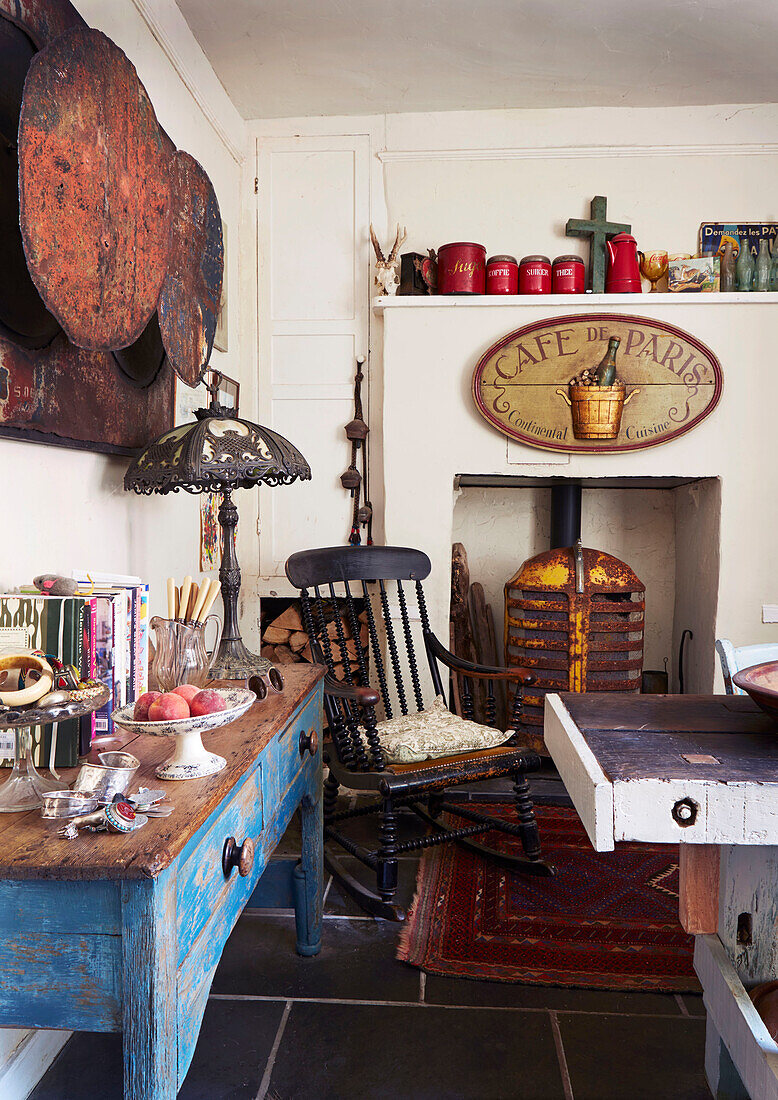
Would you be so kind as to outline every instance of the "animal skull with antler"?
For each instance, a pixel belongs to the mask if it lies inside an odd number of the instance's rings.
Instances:
[[[385,258],[371,223],[370,230],[371,239],[376,255],[375,286],[380,295],[395,295],[400,283],[399,270],[399,250],[407,237],[407,232],[405,228],[401,231],[399,224],[397,226],[396,237],[389,256]]]

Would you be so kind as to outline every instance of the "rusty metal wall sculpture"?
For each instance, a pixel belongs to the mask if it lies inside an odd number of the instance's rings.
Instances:
[[[81,27],[62,34],[32,58],[25,83],[19,127],[19,186],[21,227],[28,267],[44,301],[75,345],[90,349],[125,348],[140,336],[154,312],[166,272],[170,191],[169,159],[151,102],[125,54],[101,32]]]
[[[85,449],[122,454],[133,454],[158,432],[164,432],[172,425],[174,404],[174,377],[171,371],[161,370],[152,384],[142,390],[118,370],[110,353],[75,348],[61,332],[47,349],[30,352],[0,339],[0,435]]]
[[[29,34],[38,49],[69,29],[87,26],[83,18],[68,0],[0,0],[0,16],[22,28]]]
[[[160,328],[160,315],[164,309],[167,340],[181,378],[196,386],[211,355],[223,265],[220,216],[214,191],[202,167],[176,147],[160,126],[131,62],[107,37],[89,29],[69,0],[0,0],[0,435],[127,455],[172,427],[175,386]],[[23,116],[22,162],[26,256],[19,227],[17,135],[20,112]],[[169,233],[169,217],[174,205],[165,186],[172,170],[177,178],[177,232]],[[32,68],[26,94],[22,97],[25,77]]]
[[[4,18],[0,18],[0,54],[3,64],[3,73],[0,82],[0,334],[27,348],[46,347],[60,330],[59,324],[46,308],[30,276],[24,253],[19,226],[17,134],[22,95],[26,73],[37,48],[27,32]]]
[[[161,371],[160,338],[153,339],[153,318],[139,340],[119,353],[84,351],[71,344],[41,300],[28,272],[19,228],[16,138],[24,78],[33,53],[56,35],[86,24],[67,0],[0,0],[0,135],[0,199],[0,436],[58,444],[71,447],[125,454],[134,453],[153,436],[171,427],[174,407],[174,380],[170,371]],[[175,146],[163,133],[166,154],[172,158]],[[120,371],[113,356],[122,355],[127,360]],[[152,326],[151,350],[142,344]]]
[[[223,247],[221,218],[217,198],[210,180],[201,165],[188,153],[176,151],[171,168],[171,210],[168,267],[159,302],[159,316],[161,336],[170,363],[183,382],[192,387],[201,381],[211,355],[217,322],[223,275]]]

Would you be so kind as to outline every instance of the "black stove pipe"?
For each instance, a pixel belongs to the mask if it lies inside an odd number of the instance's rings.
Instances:
[[[567,481],[562,484],[553,486],[551,490],[551,532],[550,549],[572,547],[581,536],[582,490],[579,482]]]

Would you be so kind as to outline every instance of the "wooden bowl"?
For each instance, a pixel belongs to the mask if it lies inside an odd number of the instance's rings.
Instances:
[[[778,661],[771,661],[749,667],[738,672],[732,677],[733,683],[746,692],[760,708],[778,722]]]

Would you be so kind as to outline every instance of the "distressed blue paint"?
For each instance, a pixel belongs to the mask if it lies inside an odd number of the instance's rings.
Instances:
[[[235,920],[245,906],[264,865],[261,837],[263,825],[262,768],[253,771],[250,781],[242,785],[237,795],[233,797],[187,861],[178,871],[177,914],[179,929],[178,962],[183,961],[201,930],[215,908],[235,910]],[[249,876],[243,879],[235,868],[226,880],[222,868],[222,855],[226,839],[232,835],[240,845],[247,836],[255,842],[255,857],[254,866]]]
[[[42,933],[23,924],[12,931],[5,932],[0,940],[0,1020],[5,1027],[63,1028],[96,1031],[116,1031],[120,1028],[122,989],[121,938],[117,936],[55,935]]]
[[[178,1076],[176,1029],[177,1025],[176,984],[177,959],[176,868],[175,864],[153,879],[122,883],[122,912],[123,924],[122,947],[124,970],[122,1024],[124,1051],[124,1100],[152,1097],[156,1100],[175,1100]]]
[[[22,927],[35,928],[38,932],[67,935],[75,933],[117,935],[121,934],[121,915],[120,890],[118,882],[45,882],[32,880],[8,881],[0,883],[0,938],[5,939],[7,935]]]
[[[321,758],[321,745],[316,756],[318,767],[307,771],[305,777],[307,790],[301,802],[302,842],[302,852],[301,861],[294,874],[297,952],[305,957],[319,954],[321,946],[322,916],[323,854],[323,810],[322,787],[320,780]]]
[[[264,897],[263,906],[296,904],[298,951],[315,954],[321,939],[322,851],[321,808],[321,755],[299,757],[299,732],[322,728],[322,690],[320,682],[264,750],[169,868],[153,879],[129,879],[119,882],[0,881],[0,1026],[123,1032],[125,1100],[173,1100],[191,1062],[214,973],[228,935],[249,899]],[[275,903],[257,886],[274,850],[299,805],[303,815],[303,853],[294,891],[290,890],[288,870],[275,870],[283,861],[274,861],[269,883],[277,883]],[[220,865],[224,839],[232,834],[240,842],[250,835],[255,843],[255,864],[245,880],[234,870],[226,881]]]
[[[277,804],[295,778],[299,774],[304,762],[299,753],[299,741],[300,733],[314,728],[322,730],[322,703],[314,696],[294,713],[286,728],[275,736],[268,747],[270,758],[265,769],[265,802],[268,806]],[[306,755],[305,760],[311,759]]]

